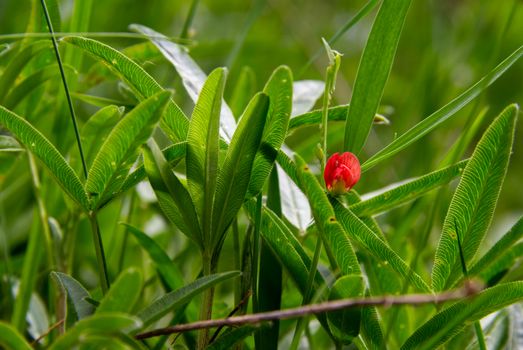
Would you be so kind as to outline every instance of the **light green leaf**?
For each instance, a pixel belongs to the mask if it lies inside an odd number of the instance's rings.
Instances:
[[[381,99],[385,85],[390,73],[405,18],[410,5],[411,0],[384,0],[377,14],[359,65],[345,127],[345,134],[344,149],[358,155],[365,144]]]
[[[136,154],[139,147],[142,144],[149,138],[155,125],[161,117],[163,109],[170,97],[170,92],[162,91],[141,103],[121,120],[110,133],[97,154],[89,171],[88,177],[85,186],[86,190],[93,200],[93,209],[97,209],[100,203],[117,193],[124,180],[123,176],[127,175],[128,171],[135,159],[131,156]]]
[[[218,68],[210,74],[201,91],[190,121],[187,139],[186,169],[188,189],[199,217],[205,242],[210,241],[213,200],[215,195],[217,175],[219,171],[218,164],[220,114],[225,83],[225,72],[224,68]]]
[[[68,350],[73,348],[75,344],[81,343],[83,337],[87,335],[95,335],[116,337],[119,334],[124,334],[132,332],[142,326],[141,321],[135,317],[120,313],[104,313],[91,316],[80,321],[52,344],[49,350]]]
[[[295,154],[297,173],[300,185],[307,197],[312,210],[315,221],[319,231],[323,235],[323,239],[327,252],[331,251],[343,275],[360,274],[360,269],[359,264],[351,243],[345,231],[337,220],[333,209],[325,192],[320,184],[301,157]]]
[[[131,313],[135,304],[139,298],[142,292],[142,285],[143,281],[142,274],[137,268],[129,268],[121,273],[116,280],[111,286],[108,292],[104,296],[96,310],[96,314],[115,312]]]
[[[269,97],[270,103],[260,148],[255,158],[253,166],[252,174],[248,190],[249,196],[255,196],[262,188],[272,168],[277,155],[277,151],[281,146],[286,136],[287,128],[292,107],[292,74],[289,68],[285,66],[281,66],[275,70],[269,79],[263,90]]]
[[[467,164],[467,159],[456,164],[430,173],[414,179],[407,182],[403,181],[400,185],[391,185],[382,190],[378,190],[378,194],[355,204],[350,206],[351,211],[359,217],[375,215],[398,207],[414,199],[419,197],[432,190],[446,184],[456,177],[460,175]]]
[[[96,107],[106,107],[110,105],[122,106],[123,107],[130,110],[130,109],[134,108],[135,105],[136,104],[128,101],[118,100],[111,98],[102,97],[93,95],[79,93],[71,92],[70,94],[72,98],[73,98]]]
[[[21,334],[11,325],[0,320],[0,346],[8,350],[32,350],[33,348],[29,345]]]
[[[463,173],[461,180],[452,199],[443,227],[443,231],[437,249],[432,274],[432,287],[437,291],[444,289],[447,284],[453,281],[461,270],[461,266],[457,258],[458,254],[457,234],[459,236],[466,263],[470,262],[473,258],[489,227],[508,166],[509,159],[511,152],[518,110],[517,105],[511,105],[500,114],[487,130],[479,142]]]
[[[363,163],[361,169],[363,173],[382,161],[389,158],[407,147],[434,129],[442,123],[454,115],[482,92],[510,68],[515,63],[519,60],[523,54],[523,46],[521,46],[484,77],[456,98],[429,116],[424,119],[388,145]]]
[[[73,307],[74,319],[79,320],[89,316],[94,313],[95,309],[93,305],[86,300],[87,298],[91,298],[91,296],[87,290],[76,280],[72,277],[66,274],[59,272],[51,272],[51,276],[60,286],[63,289],[67,292],[68,300],[70,300]]]
[[[80,180],[74,171],[56,148],[47,138],[25,120],[12,112],[0,106],[0,124],[4,125],[9,131],[37,157],[42,161],[53,175],[59,184],[71,198],[75,201],[85,210],[89,208],[89,201],[86,193]]]
[[[161,208],[170,220],[186,235],[197,243],[201,250],[205,248],[203,235],[195,207],[189,192],[174,173],[173,173],[169,164],[165,159],[157,144],[151,139],[144,148],[144,165],[151,184],[154,190]]]
[[[144,70],[136,63],[123,54],[112,48],[95,40],[79,37],[64,37],[62,41],[76,46],[85,50],[96,58],[104,63],[129,86],[140,101],[144,100],[163,90],[161,86]],[[188,121],[186,116],[176,104],[170,99],[167,104],[166,112],[161,121],[161,126],[169,138],[174,142],[186,141],[188,126]]]
[[[184,283],[183,278],[178,266],[170,259],[162,248],[149,236],[135,227],[125,223],[122,223],[132,235],[136,238],[139,243],[147,252],[157,266],[158,271],[165,281],[171,290],[175,290],[183,286]]]
[[[468,326],[493,312],[513,303],[523,300],[523,281],[518,281],[504,284],[484,290],[477,295],[458,302],[442,311],[437,314],[416,330],[412,336],[408,338],[401,348],[402,350],[413,349],[421,350],[436,349],[454,336],[462,331]]]
[[[138,317],[143,320],[143,326],[145,327],[170,312],[174,312],[191,301],[195,296],[207,289],[223,281],[240,276],[240,272],[236,271],[225,272],[202,277],[175,291],[169,293],[155,300],[155,301],[138,313]]]
[[[212,241],[212,248],[213,250],[222,243],[226,232],[232,221],[243,204],[251,176],[255,156],[259,148],[266,120],[269,104],[269,97],[263,93],[258,93],[251,101],[240,121],[237,129],[234,134],[228,149],[221,171],[218,177],[215,197],[213,206],[212,229],[213,234]]]
[[[406,279],[421,291],[429,292],[430,288],[418,274],[412,270],[406,262],[370,229],[349,209],[345,208],[338,200],[331,198],[331,202],[333,206],[336,217],[350,237],[361,244],[367,251],[380,261],[388,265],[399,274]]]

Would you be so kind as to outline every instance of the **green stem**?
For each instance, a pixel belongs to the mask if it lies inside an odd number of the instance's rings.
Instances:
[[[214,288],[210,287],[204,292],[203,299],[200,311],[200,320],[207,320],[211,319],[212,315],[212,311],[214,292]],[[208,252],[204,252],[202,255],[203,275],[208,276],[212,274],[215,269],[212,265],[212,254]],[[198,337],[198,345],[197,349],[202,350],[206,349],[209,341],[209,329],[208,328],[200,330]]]
[[[192,0],[190,8],[187,17],[184,23],[182,31],[180,36],[183,40],[184,39],[188,37],[189,30],[191,25],[193,21],[197,6],[198,6],[199,0]]]
[[[90,223],[93,236],[93,242],[95,249],[98,265],[98,270],[102,291],[103,294],[105,295],[108,290],[110,285],[108,276],[107,267],[103,246],[99,225],[96,216],[96,212],[91,212],[89,216]]]

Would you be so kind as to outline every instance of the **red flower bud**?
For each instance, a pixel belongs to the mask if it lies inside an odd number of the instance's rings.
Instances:
[[[329,158],[326,164],[324,172],[324,177],[325,183],[329,192],[334,195],[338,195],[346,193],[349,190],[359,181],[361,173],[360,164],[358,158],[353,153],[345,152],[343,154],[335,153]]]

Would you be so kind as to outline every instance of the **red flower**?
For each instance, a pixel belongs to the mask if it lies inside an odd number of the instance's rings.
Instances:
[[[329,192],[334,195],[338,195],[346,193],[349,190],[359,181],[361,173],[360,164],[358,159],[352,152],[346,152],[342,154],[335,153],[329,158],[326,164],[324,172],[324,177],[325,183]]]

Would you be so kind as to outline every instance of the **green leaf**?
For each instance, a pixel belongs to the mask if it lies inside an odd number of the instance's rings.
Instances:
[[[90,167],[101,146],[105,141],[111,131],[121,118],[124,112],[123,108],[112,105],[102,108],[90,117],[81,130],[80,135],[87,165]]]
[[[359,155],[367,139],[384,90],[385,85],[390,73],[402,29],[410,4],[411,0],[384,0],[379,10],[373,25],[359,65],[345,127],[345,134],[344,149]]]
[[[233,115],[237,118],[242,114],[249,101],[253,97],[256,92],[256,75],[253,69],[247,66],[241,68],[241,70],[238,78],[235,84],[229,103]]]
[[[53,175],[59,184],[71,198],[75,201],[85,210],[89,208],[89,200],[81,182],[77,175],[64,158],[50,141],[41,133],[25,120],[12,112],[0,106],[0,123],[4,125],[9,131],[37,157],[42,161]]]
[[[127,175],[128,171],[135,159],[131,156],[136,154],[139,147],[142,144],[149,138],[155,125],[161,117],[163,109],[170,97],[170,92],[162,91],[141,103],[121,120],[110,133],[97,154],[89,171],[88,177],[85,186],[86,190],[90,195],[93,200],[93,209],[97,209],[100,203],[107,199],[107,197],[116,194],[124,180],[123,176]]]
[[[169,164],[165,159],[157,144],[151,139],[144,148],[144,164],[148,177],[158,199],[159,205],[169,219],[186,235],[197,243],[201,250],[205,248],[204,240],[195,207],[189,192],[174,173],[172,171]]]
[[[150,237],[135,227],[125,223],[122,223],[132,235],[136,238],[139,243],[147,252],[157,266],[158,271],[165,281],[171,290],[175,290],[183,286],[184,283],[183,278],[178,266],[170,259],[162,248]]]
[[[410,201],[419,197],[432,190],[448,183],[453,179],[461,174],[467,163],[467,159],[458,163],[430,173],[414,179],[407,182],[403,181],[400,185],[391,185],[382,190],[377,190],[378,194],[355,204],[350,206],[351,211],[359,217],[375,215],[398,207]]]
[[[407,147],[434,129],[459,111],[488,87],[510,68],[515,63],[519,60],[523,54],[523,46],[521,46],[484,77],[456,98],[429,116],[424,119],[388,145],[363,163],[361,169],[363,173],[382,161],[389,158]]]
[[[279,150],[286,136],[292,105],[292,74],[289,68],[285,66],[281,66],[275,70],[269,79],[263,91],[269,96],[270,102],[269,108],[262,137],[262,143],[260,149],[256,155],[253,166],[252,174],[248,190],[249,196],[254,196],[261,190],[269,175]]]
[[[338,200],[331,198],[331,202],[333,206],[336,217],[350,237],[359,243],[372,255],[380,261],[388,265],[399,274],[419,289],[420,291],[429,292],[430,289],[423,279],[418,274],[412,270],[406,262],[366,225],[349,209],[345,208]]]
[[[86,336],[99,335],[101,336],[114,337],[120,334],[124,334],[132,332],[141,327],[142,323],[138,318],[124,314],[118,313],[105,313],[91,316],[80,321],[52,344],[49,350],[68,350],[73,348],[75,344],[82,342],[82,338]]]
[[[366,343],[368,349],[377,350],[386,349],[385,342],[379,317],[375,307],[366,307],[362,309],[362,313],[361,318],[362,318],[361,325],[360,334],[362,338]]]
[[[350,344],[354,337],[358,336],[360,329],[360,324],[362,309],[360,308],[348,308],[341,310],[327,313],[327,318],[330,330],[336,339],[343,344]],[[329,297],[329,301],[337,300],[347,298],[355,298],[364,297],[365,287],[362,275],[346,275],[336,280],[330,291]]]
[[[93,314],[95,310],[94,306],[85,299],[92,297],[87,290],[76,280],[72,277],[64,273],[58,272],[51,272],[51,276],[60,286],[63,289],[67,292],[68,300],[70,300],[73,307],[72,311],[74,312],[74,319],[80,320],[89,316]]]
[[[416,330],[406,341],[401,348],[402,350],[413,349],[421,350],[428,349],[436,349],[454,336],[462,331],[468,326],[493,312],[513,303],[523,300],[523,281],[516,281],[489,288],[474,296],[456,303],[437,314]]]
[[[132,90],[137,98],[142,101],[163,90],[161,86],[143,69],[136,63],[123,54],[112,48],[95,40],[79,37],[64,37],[62,41],[76,46],[85,50],[99,60],[104,63],[128,85]],[[188,122],[187,118],[180,108],[171,100],[168,100],[166,111],[161,121],[161,126],[169,138],[174,142],[186,141],[188,126]]]
[[[96,310],[96,314],[116,312],[131,313],[135,304],[141,295],[143,279],[140,270],[133,268],[129,268],[121,273],[114,283],[111,286],[108,292],[104,296]]]
[[[18,331],[11,325],[0,320],[0,346],[8,350],[31,350],[33,349],[30,345]]]
[[[243,325],[243,326],[229,330],[227,331],[208,346],[206,350],[225,350],[232,349],[236,343],[237,343],[261,328],[259,326],[251,325]]]
[[[212,229],[213,234],[212,241],[212,249],[219,247],[229,226],[239,210],[244,201],[251,175],[255,156],[259,148],[269,106],[269,97],[263,93],[258,93],[251,101],[240,121],[237,129],[234,134],[230,144],[220,173],[218,177],[216,191],[213,206]]]
[[[170,312],[174,312],[188,303],[197,295],[207,289],[223,281],[239,276],[241,272],[235,271],[225,272],[202,277],[175,291],[169,293],[155,300],[155,301],[138,313],[138,317],[143,320],[143,326],[145,327]]]
[[[508,166],[509,159],[511,152],[518,110],[517,105],[511,105],[504,110],[485,132],[478,144],[463,173],[461,180],[451,201],[443,227],[443,231],[436,252],[432,274],[432,280],[433,288],[437,291],[444,289],[447,284],[455,279],[461,270],[461,266],[457,258],[458,252],[457,235],[459,235],[466,263],[470,262],[473,258],[489,227]]]
[[[218,171],[219,135],[219,126],[222,101],[225,84],[225,72],[224,68],[218,68],[210,74],[201,91],[190,121],[187,140],[186,168],[188,189],[200,220],[205,242],[210,241],[211,229],[212,209]]]
[[[351,243],[348,238],[347,234],[336,219],[334,211],[328,199],[327,195],[318,181],[304,161],[297,154],[295,155],[298,179],[300,180],[300,186],[304,191],[309,201],[318,230],[323,235],[323,239],[327,252],[331,251],[343,275],[360,274],[360,269],[359,264]]]

